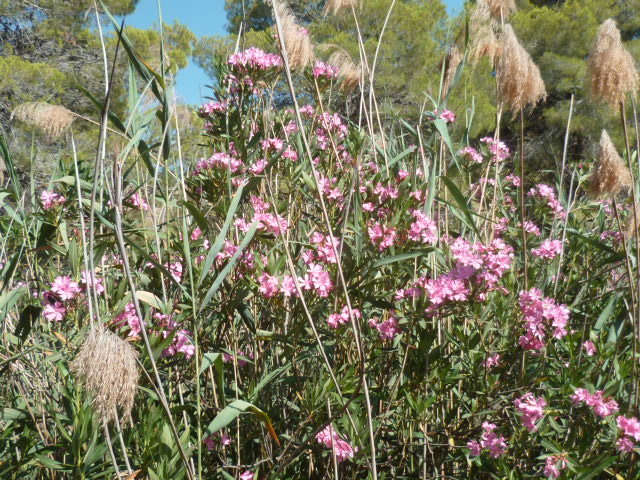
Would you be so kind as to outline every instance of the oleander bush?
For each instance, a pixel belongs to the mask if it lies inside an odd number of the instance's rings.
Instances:
[[[500,140],[500,134],[475,140],[469,137],[474,111],[447,111],[447,98],[467,64],[466,53],[444,81],[439,96],[427,99],[418,122],[378,116],[366,66],[351,64],[347,70],[316,58],[290,69],[288,52],[296,40],[290,31],[273,40],[272,54],[253,47],[216,61],[218,79],[198,113],[203,131],[199,148],[186,151],[167,79],[142,60],[122,33],[119,47],[129,59],[128,84],[128,117],[120,119],[105,99],[93,99],[103,127],[94,158],[78,158],[70,126],[58,167],[44,191],[20,182],[4,140],[0,147],[10,178],[0,194],[2,346],[0,477],[10,479],[403,479],[640,478],[637,462],[640,447],[638,345],[640,303],[636,206],[638,147],[626,131],[634,122],[623,118],[627,145],[614,145],[605,132],[593,159],[559,157],[550,171],[528,171],[523,142]],[[524,77],[503,82],[497,113],[524,114],[544,96],[531,59],[511,45],[496,62],[498,83],[513,63]],[[620,96],[605,95],[623,104],[637,85],[627,75],[622,85],[610,75],[600,89],[624,88]],[[514,35],[492,20],[496,35]],[[154,103],[140,101],[142,93],[154,95]],[[492,15],[499,2],[487,2]]]

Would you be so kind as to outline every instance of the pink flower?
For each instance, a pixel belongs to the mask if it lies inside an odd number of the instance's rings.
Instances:
[[[283,63],[282,58],[278,55],[267,53],[258,48],[252,47],[244,51],[230,55],[226,62],[238,71],[244,73],[248,72],[252,70],[259,71],[265,71],[270,69],[282,67]]]
[[[45,305],[42,313],[45,318],[49,321],[59,322],[63,320],[66,313],[66,307],[50,292],[45,292],[43,295],[43,304]]]
[[[586,351],[587,356],[591,356],[595,355],[596,351],[596,349],[595,344],[591,341],[586,341],[582,344],[582,348]]]
[[[390,228],[386,226],[379,223],[371,223],[368,228],[368,232],[372,243],[377,246],[379,251],[382,251],[392,246],[393,245],[397,235],[395,227]]]
[[[583,402],[587,405],[592,408],[594,413],[598,416],[604,418],[611,415],[617,411],[618,411],[619,407],[616,401],[610,397],[605,398],[603,395],[604,391],[597,391],[593,394],[590,394],[587,390],[578,388],[571,397],[572,401],[576,406]]]
[[[88,271],[82,271],[81,273],[82,279],[81,283],[86,286],[88,285],[89,287],[93,286],[96,290],[96,293],[99,294],[104,293],[105,289],[101,278],[97,278],[94,273],[94,276]]]
[[[483,161],[483,157],[475,148],[471,147],[464,147],[464,148],[460,150],[458,154],[461,156],[463,156],[468,158],[472,161],[476,163],[482,163]]]
[[[77,283],[67,276],[58,276],[54,281],[51,286],[51,291],[58,295],[60,299],[64,301],[73,299],[77,294],[81,292],[81,289]]]
[[[190,237],[192,241],[196,241],[201,237],[203,232],[202,231],[199,226],[196,226],[192,232]]]
[[[547,457],[546,461],[546,465],[544,471],[544,475],[551,478],[556,479],[560,476],[561,470],[567,469],[567,463],[564,457],[557,455],[559,456],[555,456]]]
[[[554,329],[552,333],[553,338],[560,339],[564,337],[567,333],[566,329],[570,314],[568,309],[565,305],[557,304],[551,299],[542,296],[542,292],[535,287],[528,291],[524,291],[520,293],[520,307],[524,316],[526,334],[519,338],[519,344],[526,350],[542,350],[547,333],[546,330],[549,325]]]
[[[382,340],[393,340],[397,334],[402,333],[402,330],[398,326],[397,320],[395,318],[391,317],[385,321],[377,323],[377,318],[373,317],[368,322],[371,327],[376,328],[378,331]]]
[[[540,231],[539,227],[534,224],[535,223],[529,221],[525,221],[523,229],[524,227],[525,232],[538,236],[540,235]],[[520,223],[519,226],[522,227],[522,223]]]
[[[337,329],[342,325],[348,323],[350,320],[348,306],[344,305],[340,313],[336,313],[332,314],[327,318],[327,322],[331,328]],[[352,309],[352,312],[355,318],[361,318],[361,312],[357,309]]]
[[[295,282],[293,277],[289,275],[285,275],[282,280],[281,285],[281,292],[285,297],[298,296],[298,293],[296,287]]]
[[[208,451],[212,451],[214,448],[214,442],[213,437],[209,436],[203,439],[203,441]]]
[[[338,68],[325,63],[321,61],[316,61],[316,62],[313,68],[313,76],[316,78],[321,78],[321,77],[331,80],[329,79],[337,78],[339,72]]]
[[[531,393],[527,393],[513,402],[521,415],[521,421],[528,431],[532,432],[537,430],[536,422],[544,417],[544,408],[546,405],[545,399],[541,397],[537,398]]]
[[[455,122],[456,117],[454,113],[451,111],[447,109],[445,109],[439,116],[439,118],[443,120],[447,123],[451,123]]]
[[[436,223],[421,210],[417,209],[412,212],[412,214],[415,220],[410,226],[408,233],[409,240],[418,241],[427,244],[433,245],[437,242],[438,236],[438,231]]]
[[[119,326],[127,325],[130,329],[128,336],[133,337],[138,336],[141,332],[141,325],[140,320],[136,313],[135,307],[133,303],[128,303],[125,307],[123,313],[115,317],[115,324]]]
[[[616,444],[619,451],[625,453],[630,453],[634,451],[635,445],[633,441],[626,437],[619,438]]]
[[[544,240],[538,248],[531,250],[532,255],[541,258],[552,259],[561,254],[563,250],[563,246],[561,240]]]
[[[623,435],[628,436],[633,438],[637,441],[640,441],[640,421],[635,417],[627,418],[623,416],[618,416],[616,420],[618,428],[623,431]]]
[[[315,436],[318,442],[326,447],[335,451],[336,459],[338,463],[350,458],[353,458],[358,448],[353,447],[334,430],[332,426],[327,426]]]
[[[510,151],[508,147],[501,141],[497,141],[492,137],[484,137],[479,140],[484,143],[488,146],[490,152],[493,156],[492,161],[496,162],[500,162],[504,160],[510,156]]]
[[[494,367],[499,366],[501,358],[501,354],[492,354],[494,355],[489,355],[483,364],[487,369],[490,369]]]
[[[487,449],[493,458],[499,458],[507,450],[506,440],[503,436],[499,436],[493,431],[497,428],[495,424],[485,422],[481,425],[484,431],[479,442],[473,441],[468,442],[467,445],[470,448],[472,456],[479,456],[483,449]]]
[[[240,480],[253,480],[254,478],[254,473],[249,470],[246,470],[245,472],[240,475]]]
[[[266,298],[271,298],[277,295],[279,289],[278,280],[277,278],[266,273],[263,273],[259,278],[259,292]]]
[[[55,208],[65,203],[66,200],[65,197],[54,192],[44,191],[41,194],[40,198],[44,210],[50,210]]]
[[[135,192],[129,199],[132,205],[146,211],[150,210],[150,206],[147,202],[140,194],[141,193]]]

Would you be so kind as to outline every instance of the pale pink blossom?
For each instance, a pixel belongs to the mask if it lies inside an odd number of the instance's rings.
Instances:
[[[65,203],[66,200],[64,196],[61,195],[54,192],[44,191],[41,194],[40,199],[44,210],[50,210],[55,208]]]
[[[51,291],[60,297],[61,300],[65,301],[70,300],[76,297],[76,295],[82,291],[80,287],[77,282],[73,281],[69,276],[60,276],[55,279],[51,285]]]
[[[334,450],[337,462],[339,463],[343,461],[354,457],[357,450],[357,448],[352,446],[345,440],[329,425],[315,436],[319,444],[323,444],[327,448]]]
[[[594,356],[596,352],[596,348],[594,343],[591,341],[585,341],[582,345],[582,349],[586,351],[587,356]]]
[[[563,250],[563,245],[561,240],[553,239],[547,239],[542,242],[539,247],[531,250],[532,255],[541,258],[552,259],[561,254]]]
[[[537,430],[536,422],[543,418],[544,414],[544,408],[547,405],[545,399],[541,397],[538,398],[533,395],[534,394],[530,392],[513,401],[521,416],[521,421],[523,425],[528,431],[532,432]]]

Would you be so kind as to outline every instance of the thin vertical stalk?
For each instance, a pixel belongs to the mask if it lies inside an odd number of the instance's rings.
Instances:
[[[525,159],[524,122],[524,116],[522,108],[520,111],[520,212],[521,228],[522,250],[524,266],[524,289],[528,291],[528,263],[527,252],[526,233],[524,225],[525,223],[525,197],[524,193],[525,189],[525,178],[524,174],[525,168]]]

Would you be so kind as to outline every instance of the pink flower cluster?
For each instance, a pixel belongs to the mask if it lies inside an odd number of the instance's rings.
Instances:
[[[551,478],[556,479],[560,476],[562,470],[567,469],[568,465],[566,458],[560,455],[555,455],[546,458],[546,463],[544,471],[544,475]]]
[[[544,297],[539,289],[533,287],[531,290],[520,292],[520,297],[519,301],[521,310],[524,316],[526,334],[519,338],[519,345],[526,350],[534,350],[539,351],[543,349],[546,336],[546,325],[548,322],[553,329],[553,338],[560,339],[567,335],[567,329],[566,329],[570,314],[568,308],[562,304],[557,304],[554,300]]]
[[[438,239],[438,231],[436,223],[421,210],[416,209],[411,212],[415,220],[410,226],[408,232],[408,236],[410,240],[432,245],[436,243]]]
[[[179,329],[176,321],[169,315],[167,315],[156,312],[153,316],[157,321],[156,326],[163,329],[161,333],[163,338],[167,338],[171,333],[174,333],[172,344],[163,351],[163,356],[173,356],[179,353],[183,353],[186,358],[191,358],[195,353],[195,347],[189,338],[190,332],[183,329]]]
[[[54,192],[42,191],[41,194],[40,199],[44,210],[50,210],[55,208],[65,203],[66,200],[64,196],[61,195]]]
[[[458,154],[461,156],[469,158],[472,161],[479,164],[483,162],[484,159],[482,155],[475,148],[471,147],[464,147],[464,148],[460,150]]]
[[[483,366],[488,369],[499,366],[500,364],[501,359],[501,355],[499,354],[492,354],[494,355],[489,355],[483,363]]]
[[[117,326],[128,326],[129,330],[128,337],[134,337],[138,336],[141,332],[141,323],[139,318],[136,312],[135,307],[133,303],[128,303],[124,308],[123,312],[114,318],[114,324]]]
[[[337,263],[332,241],[329,235],[324,235],[318,232],[314,232],[311,236],[310,241],[316,248],[315,252],[308,252],[305,258],[305,263],[315,260],[329,264],[330,263]],[[336,239],[334,243],[339,244],[339,240]],[[339,250],[339,245],[336,245],[336,250]]]
[[[261,71],[269,70],[273,68],[280,68],[283,64],[282,59],[279,55],[267,53],[260,49],[255,47],[251,47],[245,51],[230,55],[226,62],[238,71],[245,73],[253,70],[257,71]]]
[[[539,247],[531,250],[532,255],[536,257],[547,259],[552,259],[561,254],[563,250],[563,245],[561,240],[553,239],[547,239],[542,242]]]
[[[228,103],[225,101],[221,102],[215,101],[211,101],[202,105],[198,112],[200,116],[205,117],[213,113],[223,113],[227,111],[228,107]]]
[[[497,428],[495,424],[485,422],[481,425],[484,431],[479,442],[475,440],[469,441],[466,446],[471,450],[471,455],[475,457],[481,455],[483,449],[487,449],[492,458],[498,458],[505,453],[507,446],[505,437],[497,435],[494,431]]]
[[[238,173],[244,171],[244,166],[242,161],[224,152],[217,152],[207,159],[201,159],[196,164],[196,170],[194,171],[194,175],[198,175],[208,170],[211,170],[217,167],[228,169],[232,173]]]
[[[390,247],[394,244],[397,234],[395,227],[389,227],[377,222],[371,222],[368,227],[368,233],[372,244],[376,245],[379,251],[382,251]]]
[[[565,210],[558,200],[556,196],[555,190],[551,187],[545,184],[538,184],[531,188],[528,193],[528,196],[535,198],[541,198],[547,200],[547,204],[557,216],[562,217],[565,215]]]
[[[445,123],[451,123],[455,122],[456,118],[455,113],[447,109],[444,109],[439,115],[439,119],[441,119],[445,121]],[[437,110],[436,112],[435,111],[436,115],[438,114]]]
[[[589,393],[586,389],[581,388],[577,388],[574,393],[570,398],[575,405],[579,405],[584,402],[588,406],[592,408],[594,413],[598,416],[604,418],[613,414],[619,410],[619,407],[616,401],[611,397],[604,398],[604,391],[597,391],[593,394]]]
[[[253,360],[254,357],[252,353],[245,354],[242,350],[238,350],[236,355],[232,355],[227,353],[223,353],[223,363],[233,363],[234,359],[237,359],[237,363],[239,367],[244,367],[250,363],[245,359],[246,358]],[[241,357],[246,357],[242,359]]]
[[[595,355],[596,351],[596,347],[594,343],[591,341],[584,341],[582,345],[582,349],[586,351],[587,356],[591,356]]]
[[[146,200],[140,195],[141,194],[137,192],[130,196],[129,200],[134,207],[140,208],[145,211],[146,211],[150,210],[150,206]]]
[[[339,72],[339,68],[318,60],[315,63],[313,69],[313,76],[316,78],[322,78],[329,79],[337,78]]]
[[[621,438],[617,442],[618,451],[629,453],[633,451],[636,447],[633,440],[640,441],[640,421],[635,417],[628,418],[623,416],[618,416],[616,420],[618,428],[621,430],[622,434]]]
[[[215,438],[217,434],[215,435],[211,435],[204,438],[203,441],[208,450],[211,451],[215,448],[215,442],[216,444]],[[227,434],[223,434],[220,439],[220,444],[223,446],[229,446],[231,443],[231,437]]]
[[[336,329],[350,321],[349,314],[349,308],[345,305],[342,309],[340,313],[330,314],[327,320],[328,325],[332,328]],[[354,318],[360,319],[362,316],[360,310],[356,308],[353,308],[352,311]]]
[[[393,340],[395,336],[402,332],[398,325],[397,320],[393,317],[389,317],[386,321],[379,322],[377,317],[373,317],[367,322],[371,327],[376,329],[379,333],[381,340]]]
[[[492,155],[492,161],[496,162],[500,162],[510,157],[510,149],[501,141],[497,141],[492,137],[484,137],[479,140],[484,143],[489,147],[489,151]]]
[[[341,462],[348,459],[353,458],[357,451],[357,447],[353,447],[345,440],[329,425],[319,432],[316,436],[318,443],[322,444],[327,448],[334,449],[337,462]]]
[[[544,414],[544,408],[547,404],[544,398],[541,397],[537,398],[530,392],[515,400],[514,401],[515,407],[521,415],[520,419],[522,423],[527,429],[530,432],[536,431],[537,427],[536,422],[543,418]]]
[[[540,231],[539,227],[532,222],[530,221],[525,221],[524,223],[524,227],[522,227],[522,223],[519,224],[519,228],[520,227],[524,229],[526,233],[528,233],[532,234],[536,236],[539,236],[541,232]],[[562,245],[559,246],[562,248]]]
[[[82,291],[80,285],[68,276],[59,276],[52,282],[50,291],[44,292],[42,300],[44,306],[42,314],[49,321],[62,321],[67,312],[67,308],[64,302],[72,300]]]

